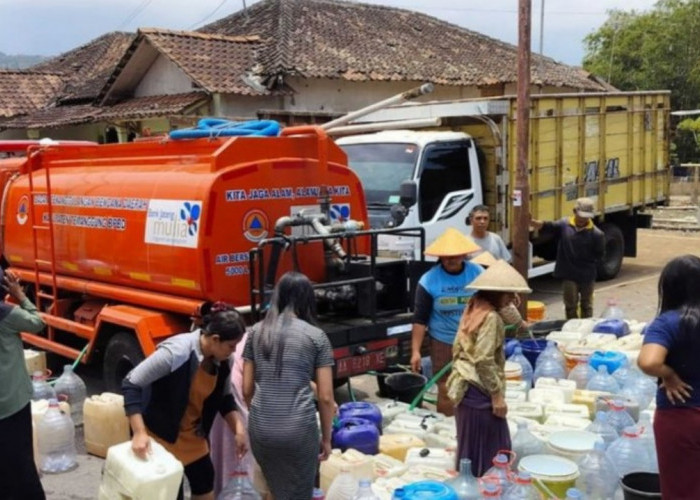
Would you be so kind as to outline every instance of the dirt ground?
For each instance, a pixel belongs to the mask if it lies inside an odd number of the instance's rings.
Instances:
[[[689,253],[700,255],[700,235],[696,232],[644,230],[639,232],[638,253],[637,258],[627,258],[617,279],[597,284],[594,297],[594,314],[601,314],[609,299],[616,299],[628,318],[640,321],[649,321],[654,317],[657,307],[657,283],[659,274],[664,265],[675,256]],[[57,475],[45,475],[42,479],[48,500],[91,500],[97,497],[103,460],[86,454],[78,435],[79,451],[79,467],[73,471]],[[559,282],[550,277],[541,277],[530,281],[534,292],[529,300],[537,300],[546,303],[546,319],[556,319],[563,318],[564,314]],[[352,378],[352,385],[357,399],[374,398],[377,388],[374,377],[362,376]],[[348,388],[344,387],[337,390],[336,397],[340,403],[349,400]]]

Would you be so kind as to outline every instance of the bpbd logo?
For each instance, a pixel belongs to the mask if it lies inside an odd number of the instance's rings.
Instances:
[[[186,223],[187,231],[188,236],[194,236],[197,234],[200,215],[201,213],[201,209],[200,205],[196,204],[192,204],[186,201],[180,211],[180,219]]]
[[[347,222],[350,218],[350,204],[333,204],[331,207],[330,212],[331,222]]]

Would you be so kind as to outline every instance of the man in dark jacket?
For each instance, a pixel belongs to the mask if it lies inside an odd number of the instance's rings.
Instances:
[[[564,302],[567,319],[579,317],[579,305],[581,318],[593,317],[593,293],[596,274],[597,262],[603,258],[605,249],[605,238],[603,232],[594,225],[593,221],[595,206],[593,200],[586,198],[579,198],[576,202],[572,217],[565,217],[559,220],[546,222],[535,220],[531,220],[531,226],[536,229],[553,234],[557,241],[557,251],[554,277],[562,280]]]

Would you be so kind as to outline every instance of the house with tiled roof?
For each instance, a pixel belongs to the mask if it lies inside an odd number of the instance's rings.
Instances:
[[[108,75],[100,74],[102,86],[93,85],[90,90],[94,98],[90,106],[100,108],[98,115],[84,117],[89,122],[108,120],[119,130],[121,140],[129,133],[161,132],[195,123],[197,116],[212,115],[241,119],[274,118],[290,123],[324,121],[429,81],[437,87],[429,99],[454,99],[491,96],[515,93],[517,77],[517,47],[421,13],[390,7],[335,0],[263,0],[250,7],[206,26],[195,32],[142,28],[126,47]],[[605,84],[581,69],[559,63],[549,58],[532,54],[532,93],[543,93],[611,90]],[[64,102],[80,94],[74,91],[59,101]]]

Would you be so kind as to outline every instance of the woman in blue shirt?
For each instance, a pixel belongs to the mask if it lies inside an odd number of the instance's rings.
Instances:
[[[662,497],[675,500],[695,500],[700,498],[700,484],[697,480],[697,469],[700,462],[700,389],[700,362],[700,262],[700,258],[693,255],[685,255],[671,260],[662,271],[658,284],[659,302],[659,314],[647,328],[638,361],[639,368],[647,374],[658,378],[660,382],[656,397],[657,405],[654,421],[654,431],[659,462]]]

